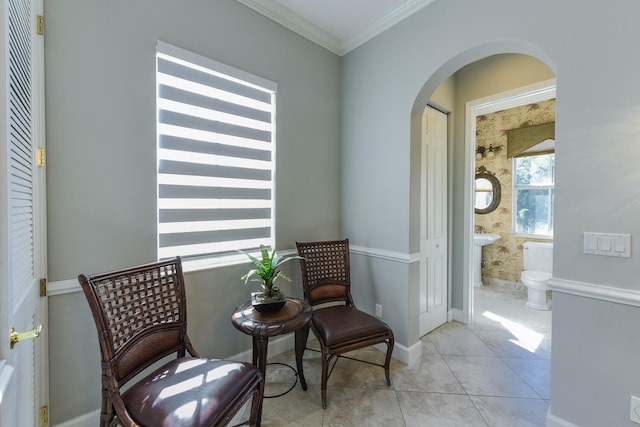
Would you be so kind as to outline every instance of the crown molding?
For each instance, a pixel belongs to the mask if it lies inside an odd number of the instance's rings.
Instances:
[[[343,42],[342,49],[343,55],[356,48],[382,33],[401,21],[417,12],[421,9],[435,1],[436,0],[413,0],[405,3],[371,24],[353,37]]]
[[[413,0],[405,3],[369,25],[353,37],[347,40],[342,40],[330,34],[314,24],[292,12],[273,0],[237,0],[237,1],[293,31],[315,43],[336,54],[342,56],[361,45],[415,13],[436,0]]]
[[[240,3],[267,17],[313,42],[338,55],[342,55],[342,44],[340,40],[317,26],[295,14],[275,1],[271,0],[236,0]]]

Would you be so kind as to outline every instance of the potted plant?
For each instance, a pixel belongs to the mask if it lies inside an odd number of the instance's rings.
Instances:
[[[260,292],[254,292],[251,294],[252,298],[252,303],[255,309],[261,312],[272,311],[276,311],[283,307],[286,302],[285,297],[278,287],[274,286],[276,279],[280,278],[291,281],[279,268],[285,263],[294,259],[299,259],[302,257],[296,256],[286,257],[282,258],[277,254],[275,248],[270,255],[266,246],[260,244],[261,259],[257,258],[246,252],[240,251],[248,256],[257,268],[251,270],[241,278],[246,285],[250,281],[258,281],[263,290]]]

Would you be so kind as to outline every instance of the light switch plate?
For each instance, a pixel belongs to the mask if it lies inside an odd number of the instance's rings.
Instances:
[[[632,395],[631,398],[630,416],[630,420],[636,423],[640,424],[640,398]]]
[[[587,254],[598,255],[627,258],[631,257],[631,234],[620,234],[600,233],[584,232],[584,253]]]

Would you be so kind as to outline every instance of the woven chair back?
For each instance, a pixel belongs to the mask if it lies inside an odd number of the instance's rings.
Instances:
[[[350,273],[349,240],[343,240],[312,242],[296,242],[298,254],[302,258],[300,262],[305,299],[313,306],[319,304],[330,302],[343,301],[349,305],[353,305],[350,289]]]
[[[165,261],[154,263],[115,272],[97,274],[89,276],[80,275],[79,280],[90,305],[98,330],[102,356],[103,372],[121,385],[150,365],[168,355],[174,353],[184,357],[188,339],[186,335],[186,302],[180,257]]]

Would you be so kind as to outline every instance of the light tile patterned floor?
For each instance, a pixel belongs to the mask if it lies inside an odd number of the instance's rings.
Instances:
[[[305,376],[309,387],[305,393],[298,385],[285,396],[265,400],[262,425],[266,427],[307,426],[319,427],[348,426],[485,426],[545,426],[550,396],[549,384],[551,332],[551,313],[524,307],[525,291],[489,285],[475,290],[474,324],[465,325],[455,322],[444,325],[422,338],[423,350],[419,361],[409,366],[394,360],[391,369],[392,386],[387,388],[382,369],[344,359],[339,361],[329,380],[327,410],[322,409],[320,393],[320,362],[317,353],[306,351],[304,361]],[[292,372],[286,367],[271,365],[267,371],[266,394],[276,394],[293,381]],[[358,352],[358,357],[382,361],[384,354],[374,349]],[[269,360],[295,365],[292,350]]]

